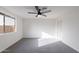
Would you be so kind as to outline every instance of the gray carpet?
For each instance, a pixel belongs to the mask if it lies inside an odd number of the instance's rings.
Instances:
[[[1,53],[78,53],[78,52],[65,44],[63,42],[59,41],[46,45],[39,47],[38,46],[38,40],[36,39],[23,39],[21,40],[7,49]]]

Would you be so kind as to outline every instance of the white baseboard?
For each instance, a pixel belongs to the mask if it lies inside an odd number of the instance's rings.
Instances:
[[[76,48],[71,46],[70,44],[64,41],[61,41],[70,47],[78,52],[79,52],[79,49]]]
[[[23,37],[19,38],[18,39],[18,40],[14,42],[6,48],[5,48],[1,50],[0,51],[1,52],[5,51],[5,50],[16,43],[22,39]]]

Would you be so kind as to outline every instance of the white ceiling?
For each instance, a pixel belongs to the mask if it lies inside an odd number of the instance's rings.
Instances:
[[[35,6],[4,6],[4,8],[5,8],[11,12],[15,14],[24,18],[37,18],[35,16],[37,15],[34,14],[28,14],[27,12],[35,11],[36,13],[36,11],[34,7]],[[73,9],[71,8],[75,8],[76,7],[71,7],[67,6],[69,7],[65,6],[46,6],[45,7],[47,7],[48,10],[52,10],[52,12],[48,13],[46,13],[47,17],[41,16],[41,18],[55,18],[59,16],[63,16],[61,15],[67,12],[68,11]],[[41,5],[40,8],[44,7],[43,5],[42,7]]]

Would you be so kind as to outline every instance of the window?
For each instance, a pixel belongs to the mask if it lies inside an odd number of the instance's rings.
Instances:
[[[4,24],[3,21],[4,23],[3,19],[3,15],[0,15],[0,33],[3,33],[4,31],[3,26]]]
[[[15,30],[15,20],[11,18],[6,16],[5,19],[5,32],[14,32]]]
[[[11,32],[15,32],[15,19],[11,17],[4,14],[0,13],[0,33],[6,33]]]

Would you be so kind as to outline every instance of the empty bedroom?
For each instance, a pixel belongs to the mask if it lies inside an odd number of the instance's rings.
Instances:
[[[79,51],[79,6],[0,6],[0,53],[78,53]]]

